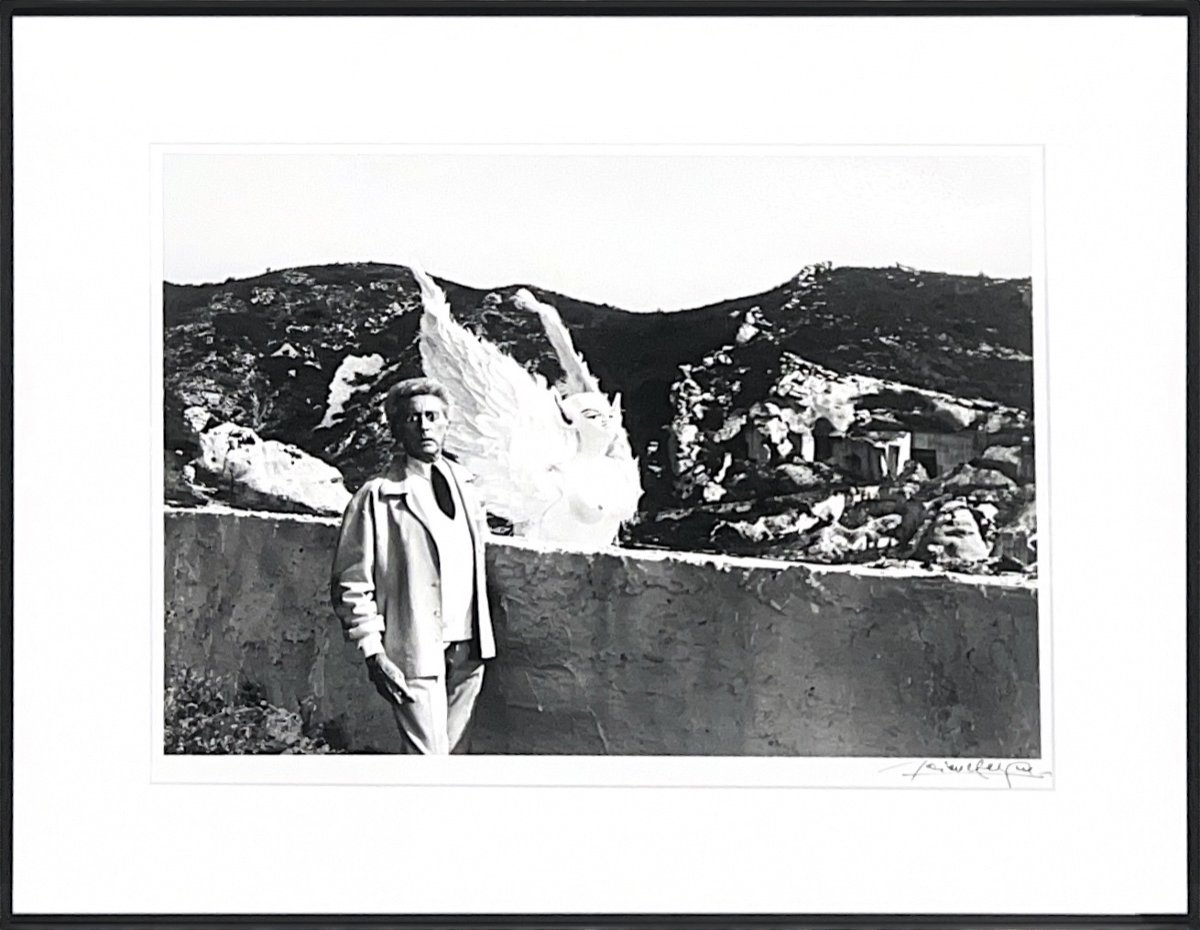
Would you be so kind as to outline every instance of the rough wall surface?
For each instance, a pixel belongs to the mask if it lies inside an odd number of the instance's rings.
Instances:
[[[505,541],[487,548],[500,655],[489,667],[471,746],[473,752],[514,753],[879,756],[1034,756],[1040,751],[1037,592],[1029,581],[819,567],[744,559],[628,551],[590,555],[542,551]],[[214,511],[169,511],[165,516],[166,661],[240,674],[264,687],[271,702],[300,710],[325,727],[329,740],[355,751],[395,751],[392,716],[366,680],[362,660],[343,638],[328,606],[328,573],[337,531],[333,520]]]

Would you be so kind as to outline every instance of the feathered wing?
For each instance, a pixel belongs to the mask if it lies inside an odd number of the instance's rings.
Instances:
[[[475,487],[490,511],[511,521],[517,527],[535,523],[562,498],[563,488],[558,468],[575,454],[575,436],[564,422],[553,395],[541,376],[531,373],[493,345],[476,337],[452,318],[444,293],[421,269],[412,268],[422,293],[424,310],[420,325],[420,351],[426,374],[444,384],[452,398],[452,419],[445,446],[476,476]]]
[[[598,379],[592,374],[585,361],[575,348],[573,341],[556,308],[550,304],[537,300],[531,292],[523,288],[514,294],[514,302],[518,308],[538,313],[548,339],[557,356],[565,376],[564,393],[569,394],[593,392],[597,393],[601,391]]]

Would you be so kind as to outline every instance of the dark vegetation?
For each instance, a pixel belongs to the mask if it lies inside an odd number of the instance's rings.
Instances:
[[[169,754],[312,754],[339,752],[328,744],[318,731],[306,726],[302,714],[269,704],[259,686],[227,676],[170,665],[166,668],[164,715],[164,751]]]

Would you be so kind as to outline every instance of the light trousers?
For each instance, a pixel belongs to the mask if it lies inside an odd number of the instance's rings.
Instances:
[[[408,689],[415,700],[409,703],[393,703],[393,711],[401,736],[402,754],[445,754],[464,751],[472,715],[483,682],[484,662],[476,656],[478,651],[468,641],[447,644],[444,673],[437,677],[407,678]]]

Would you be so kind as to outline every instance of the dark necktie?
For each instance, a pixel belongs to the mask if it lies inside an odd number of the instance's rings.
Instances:
[[[455,519],[456,510],[455,505],[448,481],[440,469],[436,466],[431,466],[431,481],[435,497],[442,512],[451,520]]]

